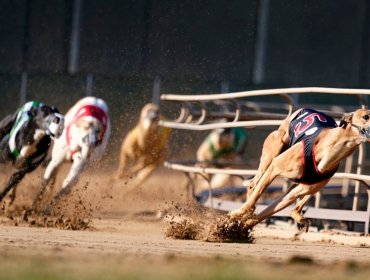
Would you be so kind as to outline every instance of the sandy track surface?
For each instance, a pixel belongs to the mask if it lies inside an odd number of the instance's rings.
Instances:
[[[176,240],[165,237],[164,231],[168,225],[162,222],[144,221],[139,222],[117,219],[93,220],[94,230],[77,231],[63,230],[52,228],[34,228],[23,225],[17,227],[4,225],[0,227],[0,248],[4,251],[13,250],[50,251],[58,251],[64,254],[99,253],[123,253],[136,256],[151,255],[165,257],[172,254],[181,256],[214,257],[221,256],[225,257],[250,258],[275,262],[283,262],[298,256],[308,258],[320,263],[329,263],[347,261],[349,260],[367,264],[370,260],[370,247],[352,246],[330,242],[314,242],[297,240],[293,241],[289,238],[280,238],[266,235],[266,229],[263,236],[259,236],[254,244],[232,243],[212,243],[199,240]]]
[[[184,179],[172,174],[165,176],[160,172],[144,187],[133,192],[125,192],[124,187],[121,183],[113,183],[109,180],[109,176],[92,175],[80,182],[82,193],[79,197],[91,206],[92,218],[91,229],[77,231],[49,228],[31,227],[23,222],[15,226],[14,222],[3,216],[0,223],[0,251],[5,252],[28,252],[33,255],[39,252],[57,252],[66,256],[91,253],[104,255],[106,253],[131,255],[135,257],[152,255],[166,258],[171,255],[202,257],[219,257],[264,260],[275,262],[283,262],[298,256],[306,257],[318,263],[329,263],[345,261],[354,261],[365,264],[370,263],[370,248],[366,244],[370,237],[360,237],[367,242],[360,242],[348,245],[319,238],[315,241],[303,238],[296,240],[292,240],[292,235],[276,230],[268,230],[263,226],[257,227],[255,231],[257,241],[253,244],[237,243],[213,243],[200,240],[175,240],[165,236],[165,232],[168,227],[168,223],[149,214],[174,204],[174,201],[186,202],[187,193],[183,187]],[[37,185],[37,174],[34,180],[28,180],[27,185]],[[18,196],[27,197],[26,190],[24,189]],[[30,203],[26,198],[24,203]],[[88,179],[89,186],[85,187]]]

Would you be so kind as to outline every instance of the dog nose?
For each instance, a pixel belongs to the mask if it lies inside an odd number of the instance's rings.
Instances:
[[[154,120],[158,119],[159,115],[160,114],[156,111],[150,111],[148,115],[150,119]]]
[[[53,137],[59,138],[63,131],[64,127],[64,116],[61,115],[57,113],[56,113],[51,116],[51,120],[49,125],[48,128],[48,133]]]
[[[93,134],[92,132],[90,133],[89,133],[83,138],[83,142],[89,145],[96,146],[98,142],[98,139],[94,132]]]

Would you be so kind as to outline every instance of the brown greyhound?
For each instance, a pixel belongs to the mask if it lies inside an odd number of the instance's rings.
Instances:
[[[277,176],[286,177],[297,182],[279,198],[257,215],[253,225],[258,223],[287,207],[299,198],[301,199],[291,211],[291,216],[301,228],[308,230],[309,222],[303,217],[301,212],[304,206],[313,195],[325,186],[336,171],[341,161],[354,152],[359,145],[370,140],[370,109],[359,109],[351,113],[344,114],[338,126],[332,118],[320,112],[310,109],[300,109],[286,118],[277,130],[272,132],[266,139],[264,143],[257,173],[249,185],[247,200],[241,208],[229,213],[230,217],[238,218],[254,212],[256,202],[264,191]]]
[[[170,133],[170,128],[160,127],[158,123],[161,118],[159,107],[155,104],[149,103],[142,108],[138,124],[130,131],[123,141],[121,148],[119,167],[117,171],[116,178],[121,179],[124,177],[129,178],[132,176],[136,175],[135,181],[134,185],[138,185],[144,181],[165,159],[167,151],[167,143]]]

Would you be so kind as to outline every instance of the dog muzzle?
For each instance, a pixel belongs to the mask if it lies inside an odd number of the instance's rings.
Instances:
[[[159,116],[158,112],[154,111],[150,111],[148,114],[148,118],[152,120],[157,120]]]
[[[59,138],[61,135],[63,131],[64,127],[64,116],[60,114],[56,113],[50,116],[49,117],[49,124],[47,127],[46,133],[52,137]]]
[[[84,136],[82,140],[83,142],[84,143],[89,146],[97,146],[98,144],[98,138],[96,134],[94,133],[88,133],[88,134]]]
[[[362,127],[352,124],[352,126],[353,126],[359,130],[359,132],[365,136],[368,142],[370,142],[370,126],[366,127]]]
[[[363,133],[368,141],[370,142],[370,127],[365,127],[367,128],[362,128]]]

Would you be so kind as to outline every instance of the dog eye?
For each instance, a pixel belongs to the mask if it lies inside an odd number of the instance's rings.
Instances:
[[[370,116],[369,115],[366,115],[362,116],[363,119],[367,121],[368,119],[369,121]]]

